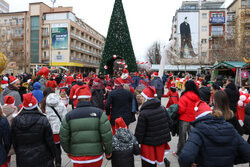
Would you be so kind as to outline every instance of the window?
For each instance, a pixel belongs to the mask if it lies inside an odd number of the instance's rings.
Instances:
[[[21,24],[22,24],[23,20],[21,17],[19,20],[18,18],[18,23]]]
[[[242,0],[242,6],[246,6],[246,0]]]
[[[9,28],[8,30],[8,35],[10,35],[11,34],[11,30]]]
[[[47,54],[46,50],[43,54],[43,58],[46,59],[47,55]]]
[[[4,28],[2,31],[2,35],[5,35],[6,34],[6,30]]]
[[[207,13],[202,13],[202,18],[205,18],[203,19],[207,18]]]
[[[4,19],[4,24],[7,25],[7,19]]]
[[[202,31],[207,31],[207,26],[202,26]]]
[[[9,19],[10,25],[12,25],[12,19]]]
[[[207,53],[206,52],[202,52],[201,55],[201,56],[205,56],[203,57],[207,56]]]
[[[44,46],[48,46],[48,39],[45,39],[44,42]]]
[[[22,29],[16,29],[15,32],[15,36],[21,36],[22,34]]]
[[[207,39],[202,39],[201,42],[203,44],[207,43]]]
[[[224,32],[223,31],[223,26],[212,26],[211,31],[211,35],[214,36],[222,36]]]
[[[212,17],[223,17],[223,13],[212,13]]]

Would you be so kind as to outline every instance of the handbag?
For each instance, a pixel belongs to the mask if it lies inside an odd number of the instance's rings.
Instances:
[[[51,107],[55,113],[58,117],[60,121],[61,122],[62,122],[61,118],[57,111],[56,111],[54,107]]]

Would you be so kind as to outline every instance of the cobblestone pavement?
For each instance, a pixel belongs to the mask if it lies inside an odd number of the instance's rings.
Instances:
[[[170,152],[167,156],[168,159],[171,163],[170,167],[179,167],[177,157],[173,156],[172,152]],[[64,152],[62,154],[62,167],[71,167],[73,166],[70,160]],[[176,147],[178,142],[178,137],[172,137],[172,139],[169,143],[170,147],[171,147],[171,151],[176,151]],[[135,156],[135,167],[140,167],[141,165],[141,160],[139,156]],[[106,160],[105,157],[102,166],[103,167],[111,167],[111,162]],[[16,167],[15,162],[15,156],[13,156],[11,162],[11,167]],[[132,132],[134,132],[136,124],[136,122],[132,124],[129,127]],[[166,106],[168,99],[166,98],[162,98],[162,103],[165,107]],[[249,167],[249,165],[247,164],[243,164],[241,165],[237,165],[234,167]],[[72,106],[68,106],[68,110],[70,111],[71,107]],[[160,165],[162,166],[157,166],[160,167],[164,167],[164,165]]]

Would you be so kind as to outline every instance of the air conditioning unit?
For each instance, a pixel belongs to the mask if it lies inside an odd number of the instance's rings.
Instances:
[[[213,37],[209,36],[209,40],[212,40],[212,38]]]

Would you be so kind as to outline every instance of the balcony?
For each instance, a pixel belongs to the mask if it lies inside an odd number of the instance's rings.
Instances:
[[[43,32],[42,35],[42,37],[49,37],[49,32]]]
[[[84,53],[90,54],[97,57],[98,57],[102,56],[98,54],[87,50],[80,47],[79,47],[72,45],[71,44],[71,48],[76,50],[80,52],[86,52]]]
[[[42,47],[42,49],[49,49],[49,44],[43,44]]]
[[[218,31],[212,31],[211,33],[211,37],[223,37],[224,36],[224,32]]]
[[[213,24],[224,24],[225,22],[225,17],[211,17],[210,19],[210,23]]]
[[[21,38],[21,41],[24,37],[23,33],[21,34],[15,34],[11,37],[14,39],[18,40],[19,39],[20,40]]]

